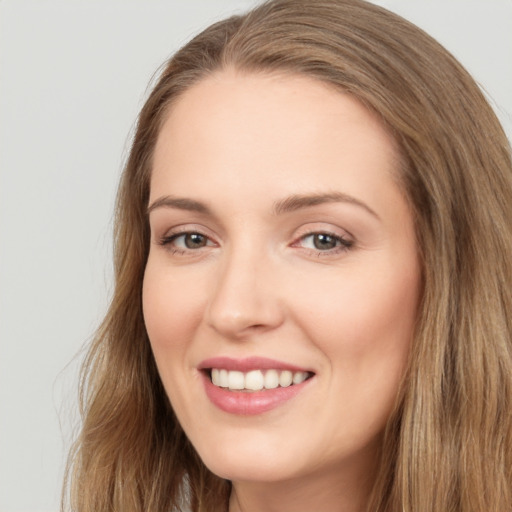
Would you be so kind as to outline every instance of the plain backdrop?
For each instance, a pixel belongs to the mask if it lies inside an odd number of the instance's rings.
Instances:
[[[157,67],[184,42],[211,22],[254,5],[256,0],[0,0],[0,512],[57,512],[65,458],[77,419],[77,370],[83,350],[105,310],[111,290],[111,222],[116,187],[134,120],[147,92],[146,87]],[[454,53],[484,88],[511,138],[512,126],[512,0],[378,0],[382,4],[423,27]]]

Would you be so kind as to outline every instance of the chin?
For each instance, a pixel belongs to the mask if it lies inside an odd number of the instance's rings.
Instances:
[[[199,447],[198,453],[204,464],[216,475],[222,478],[233,481],[272,482],[286,480],[295,476],[298,472],[300,464],[295,450],[291,453],[273,448],[271,444],[251,443],[242,447],[239,443],[232,443],[228,446],[219,443],[213,451],[209,446],[206,450]]]
[[[262,463],[248,460],[238,461],[225,460],[220,463],[217,461],[210,464],[204,461],[209,470],[216,475],[227,480],[241,482],[241,481],[250,482],[276,482],[290,479],[295,475],[291,472],[289,467],[284,467],[280,464],[276,464],[276,461],[268,461],[268,463]]]

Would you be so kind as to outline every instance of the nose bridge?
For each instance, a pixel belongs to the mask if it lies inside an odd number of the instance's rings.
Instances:
[[[219,266],[219,272],[210,299],[207,315],[208,322],[215,330],[225,336],[235,338],[243,336],[250,331],[257,330],[261,331],[278,326],[282,319],[277,297],[277,292],[273,278],[274,274],[272,261],[262,244],[249,239],[244,238],[224,249]]]

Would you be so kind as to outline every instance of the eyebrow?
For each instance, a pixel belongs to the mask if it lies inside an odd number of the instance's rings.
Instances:
[[[323,204],[334,203],[346,203],[358,206],[365,210],[373,216],[380,219],[376,212],[363,202],[352,196],[339,192],[332,192],[328,193],[300,195],[293,195],[274,203],[273,208],[274,215],[279,215]],[[199,201],[193,199],[170,196],[162,196],[149,205],[147,209],[148,216],[155,209],[164,207],[196,212],[205,215],[213,215],[211,209],[205,204]]]
[[[147,216],[155,209],[164,207],[196,212],[207,215],[211,215],[212,213],[210,209],[205,204],[195,200],[187,198],[180,198],[172,196],[163,196],[153,202],[147,209]]]
[[[379,215],[365,203],[354,197],[340,192],[331,192],[329,193],[306,195],[294,195],[276,202],[273,209],[275,214],[277,215],[294,211],[301,209],[328,203],[348,203],[362,208],[379,220]]]

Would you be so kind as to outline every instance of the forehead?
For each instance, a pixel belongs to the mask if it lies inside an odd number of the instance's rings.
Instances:
[[[265,195],[284,193],[304,193],[316,188],[352,188],[343,192],[357,193],[359,188],[372,183],[375,189],[394,179],[399,160],[395,142],[377,117],[354,98],[337,90],[332,86],[308,77],[297,75],[253,74],[224,70],[204,79],[187,90],[172,106],[162,127],[155,150],[151,190],[151,196],[160,193],[190,193],[179,189],[194,186],[198,194],[210,192],[208,187],[234,193],[248,187]]]

